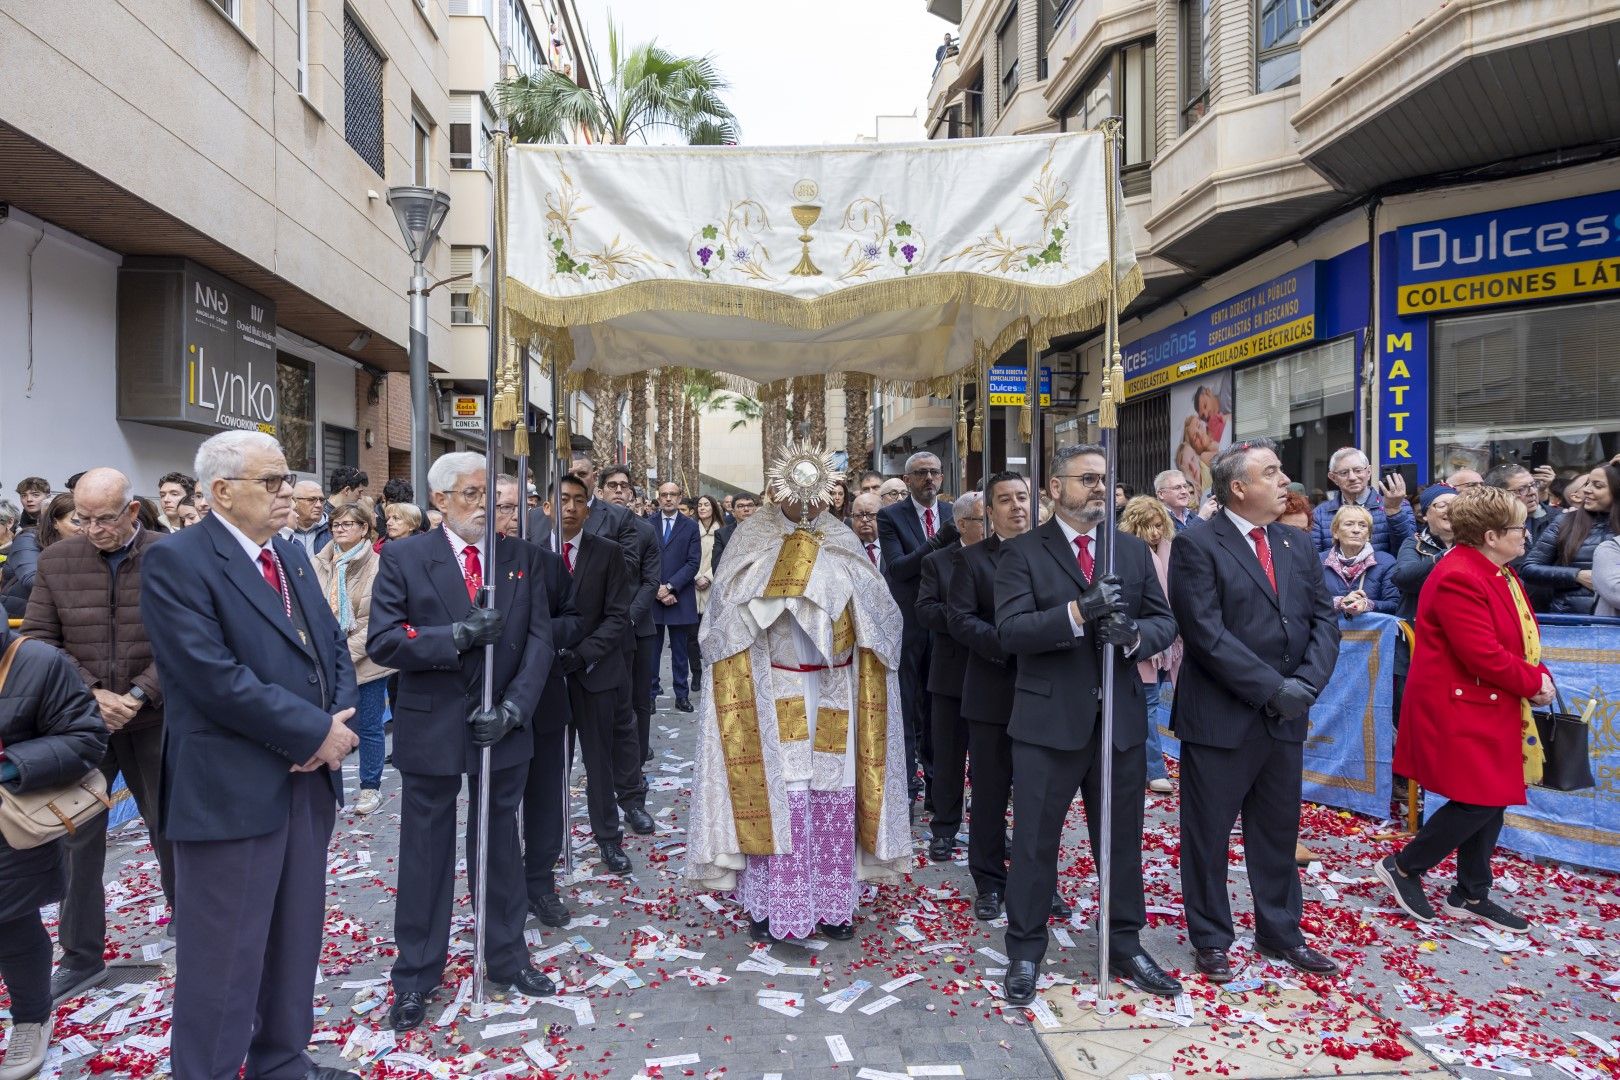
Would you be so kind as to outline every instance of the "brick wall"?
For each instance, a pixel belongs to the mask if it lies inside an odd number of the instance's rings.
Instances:
[[[381,483],[392,475],[409,479],[410,468],[411,416],[409,378],[407,373],[389,373],[376,388],[376,402],[370,401],[374,378],[364,371],[356,371],[356,421],[360,436],[359,467],[368,473],[374,488],[380,491]],[[369,431],[371,446],[366,446]]]

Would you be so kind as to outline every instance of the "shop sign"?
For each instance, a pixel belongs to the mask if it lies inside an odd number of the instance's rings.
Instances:
[[[1312,262],[1201,311],[1167,329],[1126,345],[1123,352],[1128,397],[1303,344],[1316,339],[1316,264]]]
[[[1404,287],[1390,280],[1381,290],[1377,349],[1378,365],[1378,394],[1379,412],[1375,461],[1380,470],[1408,468],[1420,484],[1430,478],[1429,369],[1429,330],[1427,318],[1419,314],[1402,314],[1398,309],[1398,298]],[[1379,261],[1386,266],[1393,265],[1400,236],[1387,232],[1379,237]]]
[[[989,392],[988,403],[992,406],[1023,406],[1027,401],[1027,366],[995,366],[990,369],[988,378]],[[1051,406],[1051,368],[1041,367],[1041,406],[1046,407]]]
[[[268,299],[185,259],[129,259],[120,270],[118,321],[119,418],[168,425],[206,434],[234,428],[276,435],[279,415],[276,351],[276,308]]]
[[[1397,315],[1438,312],[1620,290],[1620,191],[1616,191],[1407,226],[1397,230]]]
[[[455,395],[451,397],[450,426],[452,430],[464,430],[481,431],[484,426],[483,418],[484,400],[483,395]]]

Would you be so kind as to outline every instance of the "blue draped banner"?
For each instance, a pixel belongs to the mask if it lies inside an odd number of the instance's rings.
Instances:
[[[1381,818],[1389,817],[1394,731],[1392,711],[1394,661],[1400,621],[1392,616],[1369,613],[1351,618],[1341,617],[1342,642],[1336,670],[1311,712],[1310,731],[1304,749],[1303,797],[1306,801],[1343,808]],[[1168,709],[1157,717],[1166,753],[1179,759],[1179,743],[1167,729]]]

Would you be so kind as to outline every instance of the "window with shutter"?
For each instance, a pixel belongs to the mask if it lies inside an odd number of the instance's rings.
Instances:
[[[1505,461],[1529,461],[1535,442],[1548,441],[1547,462],[1555,467],[1584,467],[1620,451],[1620,364],[1613,359],[1613,342],[1620,339],[1620,298],[1435,320],[1432,324],[1433,433],[1437,466],[1467,450],[1487,466]]]
[[[458,278],[466,274],[470,277],[453,282],[451,296],[451,319],[453,325],[475,325],[479,323],[473,304],[473,296],[482,281],[483,264],[488,251],[484,247],[473,245],[457,245],[451,247],[450,277]]]
[[[1000,82],[999,112],[1004,112],[1011,98],[1019,86],[1019,44],[1018,9],[1015,4],[1008,12],[997,33],[997,46]]]
[[[344,14],[344,32],[345,140],[377,174],[385,175],[384,138],[383,57],[346,8]]]

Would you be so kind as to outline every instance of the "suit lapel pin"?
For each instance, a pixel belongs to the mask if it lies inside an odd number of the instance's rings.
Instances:
[[[1284,538],[1282,542],[1285,548],[1289,548],[1290,544],[1288,539]]]
[[[301,578],[304,576],[302,567],[296,568],[296,575]]]

